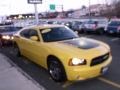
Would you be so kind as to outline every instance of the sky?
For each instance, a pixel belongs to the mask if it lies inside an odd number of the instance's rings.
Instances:
[[[27,3],[27,0],[1,0],[0,5],[0,16],[14,14],[30,13],[34,13],[34,5],[30,4]],[[84,6],[89,6],[89,0],[43,0],[42,4],[37,5],[38,12],[41,12],[50,11],[49,6],[51,4],[55,4],[56,6],[56,10],[61,11],[61,5],[63,5],[64,10],[68,10],[73,9],[81,8],[81,6],[86,5]],[[90,0],[90,4],[99,4],[97,3],[102,4],[106,4],[104,3],[109,2],[109,0]]]

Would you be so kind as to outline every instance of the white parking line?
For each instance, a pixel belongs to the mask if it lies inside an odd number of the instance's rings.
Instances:
[[[64,88],[65,88],[73,84],[74,82],[67,81],[61,86]]]
[[[99,77],[98,79],[103,82],[113,86],[120,89],[120,84],[116,83],[105,78]]]
[[[111,39],[111,41],[116,41],[120,39],[120,38],[115,38]]]

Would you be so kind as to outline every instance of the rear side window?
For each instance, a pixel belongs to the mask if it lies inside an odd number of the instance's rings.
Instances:
[[[29,36],[38,36],[38,34],[36,30],[30,30],[29,32]]]
[[[89,22],[84,22],[87,24],[95,24],[95,21],[87,21]]]
[[[29,38],[29,31],[31,30],[26,30],[28,29],[24,30],[19,34],[23,37],[28,38]]]
[[[36,30],[30,29],[25,29],[27,30],[23,30],[20,34],[21,36],[29,39],[31,36],[38,36],[38,34]]]

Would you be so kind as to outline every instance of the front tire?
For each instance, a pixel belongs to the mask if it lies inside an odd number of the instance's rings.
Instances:
[[[20,57],[21,55],[20,50],[17,44],[15,42],[14,46],[14,50],[13,48],[15,55],[15,56]]]
[[[49,60],[48,63],[48,70],[51,77],[54,81],[58,82],[62,82],[66,80],[66,76],[65,71],[63,66],[58,60],[54,59],[53,60]]]

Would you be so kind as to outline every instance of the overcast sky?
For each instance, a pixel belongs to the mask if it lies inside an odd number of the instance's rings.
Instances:
[[[34,6],[32,5],[27,3],[27,0],[1,0],[0,5],[0,16],[3,15],[18,14],[26,13],[30,13],[34,12]],[[84,5],[88,6],[89,4],[89,0],[43,0],[43,3],[38,5],[38,11],[40,12],[49,11],[49,5],[52,4],[56,4],[57,6],[56,5],[56,10],[60,10],[59,11],[61,10],[61,6],[59,6],[63,4],[64,8],[64,10],[74,9],[79,8],[81,8],[82,5]],[[96,4],[100,3],[101,4],[105,4],[106,2],[106,1],[108,2],[109,0],[90,0],[91,5],[92,4]]]

